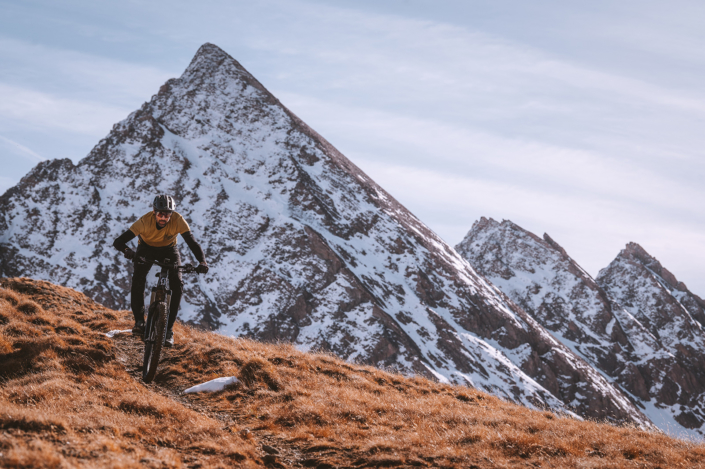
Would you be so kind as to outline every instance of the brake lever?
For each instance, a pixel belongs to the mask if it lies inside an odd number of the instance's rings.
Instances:
[[[197,265],[192,264],[188,264],[181,267],[180,270],[185,273],[191,273],[195,272],[196,266]]]

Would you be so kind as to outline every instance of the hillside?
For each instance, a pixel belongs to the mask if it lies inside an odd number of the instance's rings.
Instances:
[[[563,467],[705,467],[705,446],[642,430],[583,421],[517,406],[470,388],[439,383],[420,377],[407,377],[344,361],[326,354],[304,353],[287,344],[264,344],[245,339],[234,339],[176,324],[177,346],[168,352],[153,385],[145,385],[139,380],[141,343],[126,333],[109,338],[104,333],[130,327],[130,312],[109,310],[77,292],[45,282],[25,279],[1,279],[0,284],[0,425],[0,467],[319,467]],[[184,389],[219,376],[238,376],[240,383],[217,393],[181,394]]]

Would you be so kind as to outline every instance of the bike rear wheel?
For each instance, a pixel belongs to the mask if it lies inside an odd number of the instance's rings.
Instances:
[[[158,302],[155,306],[148,319],[147,326],[145,333],[145,348],[143,366],[143,381],[147,383],[151,382],[155,377],[162,349],[166,336],[167,310],[166,302]]]

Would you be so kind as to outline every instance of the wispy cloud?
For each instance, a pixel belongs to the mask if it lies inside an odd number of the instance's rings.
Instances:
[[[0,143],[9,146],[14,150],[13,153],[22,157],[27,158],[36,163],[44,160],[45,158],[23,145],[17,142],[5,137],[0,135]],[[8,180],[10,178],[3,178]]]
[[[560,86],[571,90],[580,89],[581,93],[602,92],[646,102],[701,112],[705,111],[705,95],[695,96],[653,84],[646,81],[591,68],[539,49],[488,33],[448,24],[410,19],[394,15],[373,14],[363,11],[298,1],[286,1],[279,5],[279,15],[306,17],[307,21],[291,21],[285,26],[285,35],[252,35],[250,46],[272,53],[296,57],[297,66],[284,72],[287,79],[305,81],[328,72],[324,84],[339,91],[367,87],[369,93],[393,91],[387,99],[416,92],[415,98],[424,101],[442,97],[465,101],[476,93],[493,93],[487,97],[491,102],[520,90],[524,97],[518,103],[523,103],[537,91]],[[553,101],[563,93],[556,89],[558,96],[547,92],[540,96],[547,101]],[[327,64],[331,67],[309,67],[313,60]],[[572,99],[582,101],[577,93]]]
[[[0,36],[0,60],[4,65],[0,71],[0,82],[6,86],[20,87],[62,97],[98,103],[108,103],[112,106],[134,108],[149,98],[165,81],[181,71],[176,69],[173,73],[155,67],[47,45],[37,44]]]
[[[442,122],[351,106],[336,106],[303,96],[284,94],[281,99],[306,115],[318,115],[325,135],[335,143],[340,141],[346,152],[369,155],[385,155],[376,159],[390,165],[427,170],[454,177],[460,174],[514,185],[518,187],[540,187],[542,192],[561,198],[568,194],[576,197],[601,198],[647,206],[651,210],[659,207],[669,214],[688,214],[690,219],[705,222],[699,202],[705,195],[705,190],[698,180],[686,181],[669,174],[658,167],[639,166],[617,158],[611,152],[582,149],[572,141],[561,145],[523,138],[517,138],[473,127],[465,128]],[[364,141],[354,141],[355,136],[365,135]],[[434,197],[441,204],[444,197]]]
[[[101,137],[107,133],[114,123],[125,118],[131,110],[102,103],[62,97],[16,86],[9,86],[0,83],[0,128],[17,128],[21,126],[31,126],[37,129],[70,131],[77,133],[90,134]]]

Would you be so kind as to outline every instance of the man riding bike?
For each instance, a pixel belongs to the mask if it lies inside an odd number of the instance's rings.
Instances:
[[[197,273],[204,274],[209,271],[202,248],[192,235],[188,224],[180,214],[176,212],[173,198],[168,195],[158,195],[153,201],[153,210],[140,218],[125,232],[114,241],[113,246],[131,261],[134,257],[146,258],[147,262],[135,263],[131,291],[131,306],[135,321],[135,325],[132,331],[134,335],[143,335],[145,328],[144,293],[146,278],[153,264],[149,259],[161,262],[168,259],[180,266],[180,257],[177,245],[177,235],[180,234],[198,261]],[[172,328],[177,316],[183,290],[183,283],[179,269],[172,269],[169,273],[169,286],[172,291],[167,328],[167,346],[173,346],[174,341]],[[126,243],[139,236],[137,251],[132,250]]]

